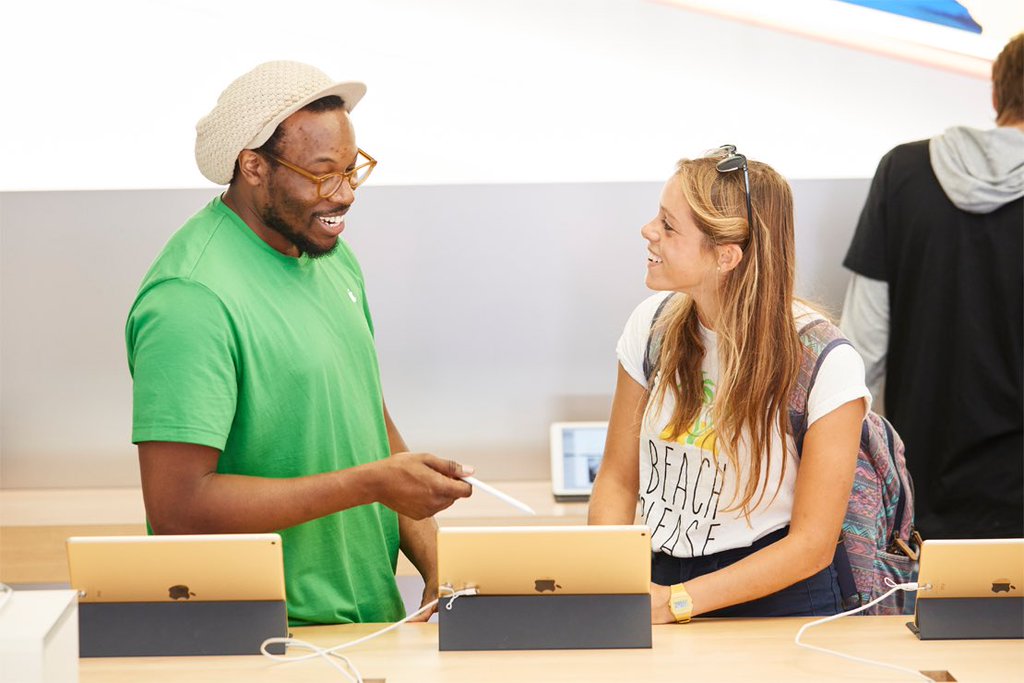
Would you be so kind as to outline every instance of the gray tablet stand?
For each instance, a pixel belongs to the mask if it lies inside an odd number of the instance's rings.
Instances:
[[[651,648],[652,625],[649,594],[618,594],[611,595],[485,596],[464,596],[452,600],[442,597],[438,606],[439,620],[439,647],[440,651],[476,650],[587,649],[618,648]]]
[[[262,642],[269,637],[288,637],[287,611],[285,601],[219,601],[221,602],[145,603],[79,603],[79,653],[81,657],[168,656],[185,655],[259,655]],[[284,654],[286,647],[282,644],[267,647],[272,654]]]
[[[906,625],[922,640],[945,639],[1024,639],[1024,598],[1009,597],[989,598],[927,598],[919,597],[917,601],[915,621]]]

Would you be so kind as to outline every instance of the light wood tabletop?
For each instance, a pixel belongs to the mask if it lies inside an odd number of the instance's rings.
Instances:
[[[649,650],[605,650],[501,652],[438,652],[436,624],[409,624],[346,653],[367,679],[385,679],[388,683],[446,681],[586,681],[643,682],[708,680],[721,681],[887,681],[914,680],[910,675],[835,658],[796,647],[792,638],[806,619],[697,620],[687,625],[654,627],[654,647]],[[145,533],[141,492],[137,489],[84,489],[80,490],[0,490],[0,580],[9,583],[67,583],[64,541],[67,536]],[[827,624],[808,632],[808,643],[919,670],[948,671],[958,681],[1024,681],[1024,643],[1020,641],[918,641],[904,625],[908,617],[857,617]],[[344,680],[339,672],[323,661],[279,664],[258,656],[81,659],[80,680],[84,683],[132,681],[331,681]],[[495,485],[537,510],[539,516],[529,517],[481,492],[438,515],[440,525],[584,524],[586,503],[555,503],[547,482],[499,482]],[[293,628],[294,636],[326,648],[378,630],[378,624]],[[398,573],[415,573],[407,561]]]
[[[538,651],[438,652],[436,624],[408,624],[344,653],[368,681],[375,679],[389,683],[474,682],[570,682],[647,683],[691,681],[816,681],[857,682],[915,680],[912,675],[835,658],[795,646],[793,639],[799,627],[810,620],[801,618],[695,620],[689,624],[653,627],[653,648],[632,650],[556,650]],[[1024,680],[1024,644],[1020,641],[920,641],[905,627],[906,617],[857,617],[829,623],[810,630],[804,639],[812,644],[919,670],[949,672],[959,682],[1003,683]],[[282,664],[257,656],[193,657],[81,659],[80,683],[109,683],[125,681],[178,681],[227,683],[235,682],[344,681],[343,676],[322,659]],[[327,648],[378,630],[381,624],[294,628],[294,637]]]

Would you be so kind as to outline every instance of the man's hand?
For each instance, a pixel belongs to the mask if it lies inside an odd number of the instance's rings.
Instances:
[[[416,520],[428,518],[452,505],[454,500],[471,496],[472,487],[461,480],[462,476],[472,475],[473,467],[464,466],[452,460],[443,459],[431,454],[400,452],[374,464],[382,469],[377,480],[375,499],[398,513]]]
[[[420,607],[421,609],[428,604],[438,599],[438,593],[437,582],[436,580],[426,582],[423,592]],[[418,622],[426,622],[433,614],[437,612],[437,605],[435,604],[432,609],[426,610],[416,617],[409,619],[409,623]]]

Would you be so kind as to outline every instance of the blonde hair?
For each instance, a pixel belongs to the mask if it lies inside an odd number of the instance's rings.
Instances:
[[[722,451],[735,472],[742,472],[738,456],[744,438],[752,454],[744,488],[729,507],[748,515],[764,498],[767,486],[757,493],[763,472],[769,471],[773,457],[783,458],[779,486],[786,471],[786,453],[771,453],[774,427],[784,436],[789,430],[788,399],[796,384],[802,351],[792,312],[795,269],[794,218],[791,189],[785,179],[764,163],[748,161],[754,229],[748,225],[743,171],[723,173],[716,170],[717,157],[679,161],[674,180],[680,183],[693,220],[705,237],[705,248],[734,244],[744,251],[739,264],[725,275],[719,291],[719,316],[710,323],[718,336],[719,382],[711,416],[717,434],[715,456]],[[666,394],[672,394],[675,404],[668,427],[672,440],[686,433],[700,415],[704,399],[702,363],[705,354],[696,307],[691,297],[678,294],[658,320],[656,333],[663,336],[657,367],[661,370],[661,379],[652,396],[653,405],[662,406]]]

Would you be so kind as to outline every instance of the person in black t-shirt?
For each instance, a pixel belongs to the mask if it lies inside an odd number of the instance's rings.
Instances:
[[[1019,34],[1004,49],[993,64],[993,96],[997,127],[986,132],[959,126],[931,139],[896,146],[881,160],[843,265],[855,272],[846,294],[841,327],[865,359],[868,384],[877,397],[884,385],[884,411],[905,441],[908,467],[915,485],[917,527],[925,538],[1014,537],[1024,536],[1024,403],[1022,399],[1022,359],[1024,355],[1024,244],[1024,34]]]

